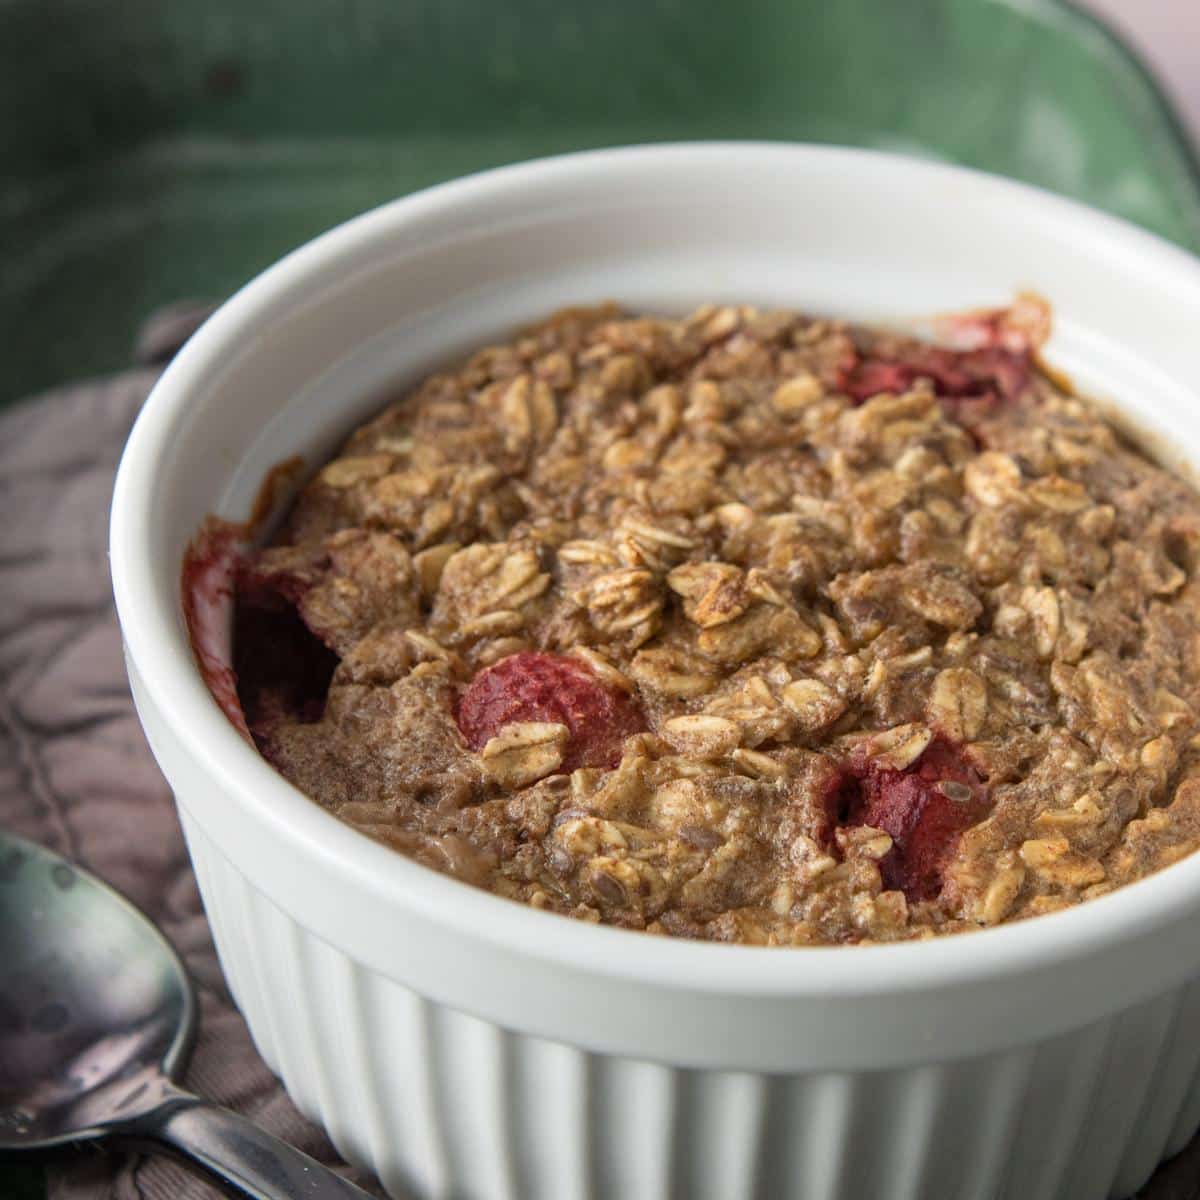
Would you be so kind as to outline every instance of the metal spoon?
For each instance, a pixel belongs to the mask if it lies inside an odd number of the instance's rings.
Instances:
[[[364,1200],[368,1194],[238,1115],[180,1089],[172,1082],[182,1071],[194,1039],[198,1008],[185,968],[169,944],[142,913],[95,877],[42,848],[0,831],[0,1156],[29,1155],[108,1140],[179,1156],[233,1196],[253,1200]]]

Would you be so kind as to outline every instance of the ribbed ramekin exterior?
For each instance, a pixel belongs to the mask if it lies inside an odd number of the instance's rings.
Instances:
[[[1200,981],[1178,988],[1074,1032],[978,1058],[885,1071],[767,1074],[695,1069],[600,1054],[508,1030],[435,1003],[367,968],[308,932],[254,887],[186,813],[180,815],[225,974],[262,1055],[306,1115],[323,1125],[347,1160],[373,1168],[391,1195],[449,1200],[762,1200],[797,1196],[807,1200],[1099,1200],[1132,1194],[1162,1158],[1181,1149],[1200,1124]]]

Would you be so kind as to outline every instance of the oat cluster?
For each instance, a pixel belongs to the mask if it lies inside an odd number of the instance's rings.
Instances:
[[[611,308],[567,311],[422,383],[356,432],[304,490],[279,537],[243,570],[236,652],[243,704],[259,748],[292,782],[345,821],[422,862],[538,908],[653,932],[759,944],[847,943],[926,937],[1049,912],[1139,878],[1200,846],[1200,623],[1200,498],[1122,438],[1098,410],[1031,365],[1047,314],[1026,299],[1009,311],[965,318],[954,334],[974,352],[955,391],[949,366],[920,367],[926,350],[901,338],[787,312],[708,306],[681,320],[625,316]],[[577,735],[567,718],[511,721],[473,749],[457,724],[463,693],[486,667],[529,652],[566,657],[637,711],[640,730],[618,739],[618,762],[570,767]],[[895,885],[918,844],[935,890]],[[864,823],[845,796],[865,779],[883,826]]]

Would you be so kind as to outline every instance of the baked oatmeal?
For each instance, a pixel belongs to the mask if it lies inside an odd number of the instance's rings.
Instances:
[[[1128,442],[1097,408],[1037,365],[1050,315],[1034,297],[941,323],[938,345],[794,313],[708,306],[681,320],[623,315],[613,307],[567,311],[422,383],[358,430],[303,491],[278,535],[238,567],[234,667],[246,723],[262,753],[285,777],[345,822],[425,864],[534,907],[610,924],[693,938],[784,945],[886,941],[968,930],[1060,909],[1145,876],[1200,846],[1200,583],[1200,496]]]

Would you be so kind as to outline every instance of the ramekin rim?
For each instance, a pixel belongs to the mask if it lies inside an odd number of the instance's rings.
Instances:
[[[753,141],[701,141],[640,145],[551,156],[469,175],[393,200],[348,220],[292,251],[228,299],[183,348],[151,392],[130,436],[116,480],[111,511],[110,551],[114,591],[127,651],[155,704],[220,786],[301,851],[320,856],[347,879],[442,925],[530,956],[608,976],[696,990],[745,995],[887,993],[942,987],[1068,961],[1150,931],[1182,913],[1200,909],[1200,853],[1112,893],[1055,913],[958,935],[891,944],[845,947],[763,948],[648,936],[546,914],[454,880],[382,847],[338,820],[287,782],[239,735],[214,702],[179,631],[175,606],[155,580],[147,549],[155,463],[169,443],[191,392],[217,360],[301,280],[319,273],[358,242],[439,208],[477,203],[494,191],[549,182],[568,174],[664,160],[678,166],[716,156],[725,170],[742,160],[821,158],[829,165],[875,163],[882,171],[901,170],[1003,192],[1050,215],[1076,220],[1138,257],[1154,256],[1167,271],[1189,271],[1200,289],[1200,259],[1128,222],[1032,186],[969,168],[917,160],[882,151],[797,143]]]

